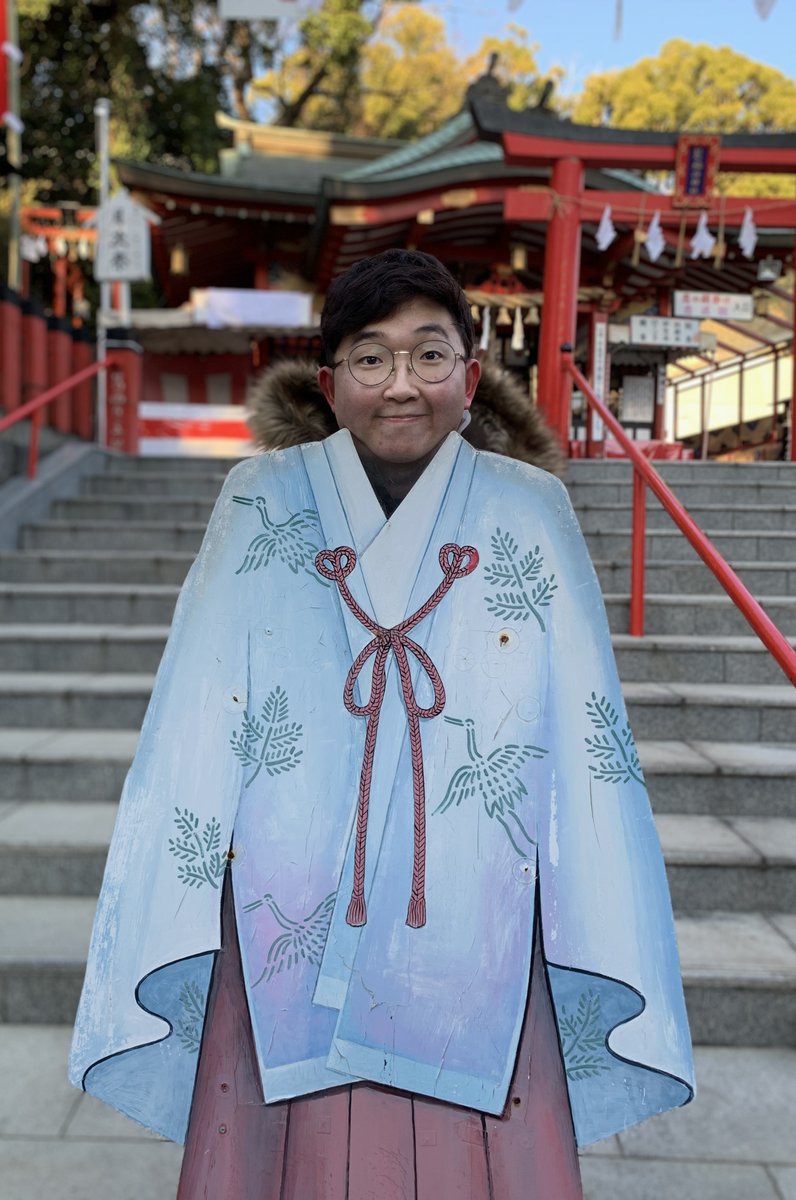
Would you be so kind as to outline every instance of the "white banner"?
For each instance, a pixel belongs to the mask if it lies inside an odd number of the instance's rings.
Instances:
[[[751,320],[754,316],[754,297],[749,293],[733,293],[685,291],[674,291],[674,313],[676,317],[697,318],[708,318],[728,320]]]

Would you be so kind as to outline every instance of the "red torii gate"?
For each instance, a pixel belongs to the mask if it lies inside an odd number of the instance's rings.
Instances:
[[[513,113],[502,106],[473,99],[470,109],[482,134],[501,141],[506,163],[513,166],[549,165],[552,169],[549,189],[507,191],[503,217],[508,221],[546,221],[548,225],[544,264],[544,293],[538,371],[538,395],[542,410],[564,446],[568,444],[572,378],[561,369],[561,345],[575,342],[582,223],[598,221],[606,205],[620,218],[638,219],[639,199],[624,192],[583,189],[586,168],[675,171],[679,134],[582,126],[566,122],[554,122],[537,112]],[[720,167],[722,171],[796,174],[796,134],[734,135],[721,138]],[[744,208],[752,207],[757,228],[796,229],[796,199],[711,196],[700,208],[712,220],[721,219],[725,227],[739,227]],[[676,205],[672,196],[646,195],[648,214],[658,210],[664,231],[680,226],[687,209]],[[794,370],[792,412],[796,409],[796,309],[794,305]],[[792,258],[796,266],[796,246]]]

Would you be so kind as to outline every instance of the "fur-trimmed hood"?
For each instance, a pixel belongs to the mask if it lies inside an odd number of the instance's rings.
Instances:
[[[250,385],[247,397],[248,422],[257,445],[264,449],[285,448],[302,443],[321,440],[338,430],[337,423],[317,384],[315,364],[307,359],[282,360],[261,372]],[[485,361],[474,400],[470,410],[472,420],[462,435],[475,447],[515,458],[555,473],[561,473],[563,460],[555,437],[514,378],[495,364]]]

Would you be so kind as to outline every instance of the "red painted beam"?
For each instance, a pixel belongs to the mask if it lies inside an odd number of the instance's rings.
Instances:
[[[552,164],[562,158],[578,158],[586,168],[626,168],[642,170],[671,170],[675,164],[677,148],[676,141],[668,145],[647,145],[640,143],[561,139],[506,132],[502,135],[505,162],[509,165],[519,166]],[[796,173],[796,146],[777,148],[738,147],[721,145],[719,162],[721,171],[749,171],[771,173]]]
[[[581,221],[598,222],[606,205],[611,205],[613,221],[637,221],[642,212],[649,218],[658,210],[663,225],[677,228],[684,217],[690,227],[696,224],[699,212],[674,207],[671,196],[640,193],[600,191],[585,191],[579,199]],[[725,199],[727,210],[724,214],[725,227],[734,228],[741,225],[746,207],[752,207],[757,228],[796,228],[796,201],[780,198],[740,197],[732,196]],[[520,188],[506,189],[503,218],[507,221],[548,221],[554,204],[552,190],[524,191]],[[707,209],[710,222],[718,220],[720,198],[715,196],[711,210]]]

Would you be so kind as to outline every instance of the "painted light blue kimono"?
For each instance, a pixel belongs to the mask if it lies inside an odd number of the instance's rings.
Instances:
[[[185,586],[122,800],[99,903],[71,1058],[71,1080],[174,1141],[185,1136],[214,955],[219,948],[222,875],[231,868],[246,989],[266,1103],[365,1079],[497,1114],[505,1104],[526,1002],[537,904],[578,1142],[584,1145],[692,1098],[692,1062],[667,885],[643,779],[622,701],[599,587],[565,489],[545,471],[472,449],[453,433],[389,521],[374,496],[347,430],[324,441],[249,459],[230,473]],[[406,920],[421,891],[423,919]],[[360,918],[351,921],[357,887],[362,897]]]

